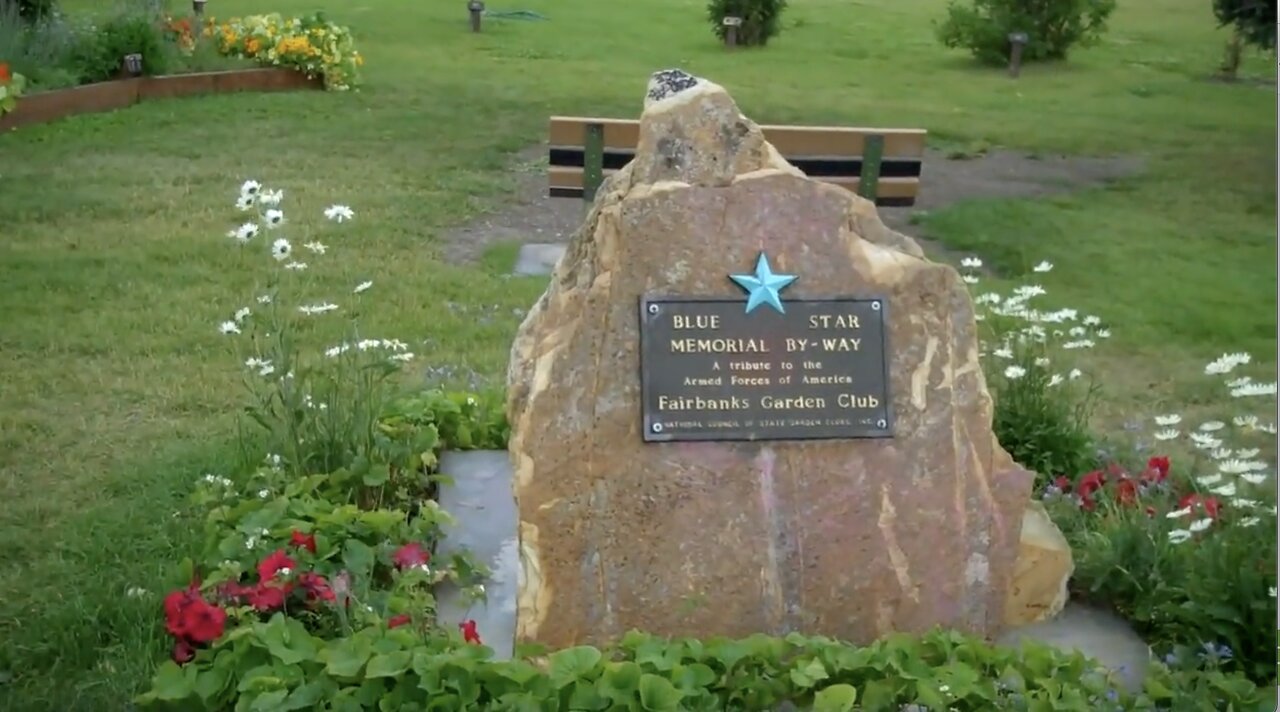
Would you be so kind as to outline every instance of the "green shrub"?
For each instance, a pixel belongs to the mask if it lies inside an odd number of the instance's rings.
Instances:
[[[736,44],[748,46],[763,46],[781,31],[780,18],[787,5],[787,0],[709,0],[707,7],[708,18],[716,35],[722,42],[725,38],[727,29],[723,22],[726,17],[741,17],[742,23],[736,30]]]
[[[71,53],[82,84],[103,81],[116,77],[123,71],[123,58],[129,54],[142,54],[143,74],[150,75],[163,74],[171,66],[174,51],[154,17],[139,13],[123,13],[110,18],[95,32],[86,32],[80,35],[78,44]]]
[[[1213,0],[1213,11],[1220,27],[1232,26],[1234,32],[1243,42],[1263,50],[1271,50],[1276,47],[1277,7],[1277,0]]]
[[[0,0],[0,15],[9,14],[10,8],[23,22],[32,23],[43,20],[53,15],[57,7],[55,0]]]
[[[1009,59],[1011,47],[1008,37],[1013,32],[1024,32],[1029,36],[1022,55],[1024,62],[1065,59],[1070,49],[1095,43],[1106,29],[1106,22],[1116,6],[1116,0],[950,0],[946,19],[938,26],[938,37],[946,47],[968,49],[979,61],[990,64],[1005,64]]]

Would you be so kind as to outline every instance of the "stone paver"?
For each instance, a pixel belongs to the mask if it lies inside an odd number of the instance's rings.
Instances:
[[[472,603],[453,585],[442,585],[438,591],[438,615],[442,624],[454,630],[460,621],[470,618],[476,620],[478,631],[484,643],[494,650],[496,659],[508,659],[513,655],[519,568],[517,524],[518,519],[511,483],[512,471],[507,451],[444,452],[439,469],[455,481],[440,487],[439,500],[441,507],[455,518],[456,524],[445,529],[445,536],[437,550],[437,558],[459,551],[469,551],[478,561],[490,566],[492,575],[485,585],[488,600]]]
[[[556,265],[567,249],[567,243],[530,243],[522,246],[519,252],[513,274],[521,276],[541,276],[550,275],[554,270]]]
[[[1126,687],[1131,690],[1139,690],[1150,661],[1150,648],[1132,629],[1126,621],[1111,613],[1070,601],[1059,616],[1053,619],[1008,631],[996,640],[998,644],[1016,646],[1024,639],[1032,639],[1063,650],[1076,650],[1117,672]]]

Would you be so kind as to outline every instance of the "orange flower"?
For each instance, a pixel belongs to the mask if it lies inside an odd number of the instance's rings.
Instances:
[[[7,84],[11,79],[11,72],[8,63],[4,62],[0,62],[0,84]]]

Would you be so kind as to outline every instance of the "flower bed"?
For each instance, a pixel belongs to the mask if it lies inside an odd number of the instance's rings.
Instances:
[[[124,108],[144,99],[241,90],[259,91],[310,88],[350,89],[358,82],[358,66],[363,62],[347,29],[326,21],[321,15],[285,20],[275,14],[217,24],[210,19],[199,32],[193,18],[150,15],[134,9],[99,18],[50,16],[32,24],[8,15],[11,6],[0,4],[0,33],[10,23],[21,31],[9,42],[18,54],[7,63],[0,84],[0,131],[71,115]],[[140,56],[136,77],[124,72],[124,56]],[[257,64],[267,69],[239,69]],[[16,73],[16,68],[25,68],[25,75]]]
[[[363,334],[359,319],[375,283],[361,280],[338,302],[298,298],[310,261],[328,254],[323,231],[284,214],[283,193],[246,181],[235,206],[250,217],[226,232],[232,244],[269,268],[253,297],[218,325],[246,372],[249,419],[262,429],[245,447],[266,446],[267,459],[235,473],[204,476],[192,499],[204,517],[204,549],[183,565],[161,612],[175,647],[137,703],[181,709],[500,709],[774,709],[786,701],[816,710],[1064,710],[1257,709],[1264,697],[1256,685],[1236,670],[1224,645],[1201,646],[1201,656],[1154,663],[1140,694],[1123,691],[1108,672],[1082,657],[1031,644],[1015,652],[950,632],[892,636],[862,648],[823,638],[754,636],[741,640],[664,640],[634,632],[608,649],[524,650],[514,661],[494,661],[469,620],[448,631],[436,621],[433,585],[449,580],[482,601],[485,571],[465,554],[435,561],[432,550],[450,516],[431,499],[442,449],[501,448],[509,435],[499,399],[437,391],[393,398],[391,376],[414,357],[405,342]],[[1185,524],[1186,538],[1164,531],[1187,517],[1222,517],[1222,504],[1187,486],[1172,459],[1156,456],[1131,475],[1118,466],[1049,484],[1050,503],[1077,545],[1080,585],[1115,577],[1123,560],[1133,578],[1151,579],[1153,569],[1187,563],[1161,557],[1198,542],[1202,565],[1222,552],[1219,522]],[[1030,338],[999,344],[988,358],[998,407],[1041,413],[1074,449],[1077,421],[1054,399],[1086,397],[1093,389],[1070,390],[1085,379],[1073,371],[1054,377],[1033,329]],[[1089,546],[1117,555],[1129,550],[1106,529],[1113,525],[1159,545],[1157,557],[1139,560],[1090,558]],[[1275,612],[1272,605],[1230,631],[1227,639],[1256,663],[1257,650],[1240,641],[1244,624],[1268,631]],[[1016,295],[983,317],[1028,316],[1027,300],[1040,293],[1027,288]],[[1223,630],[1217,617],[1234,618],[1229,605],[1199,628],[1170,624],[1187,641]],[[1213,581],[1200,580],[1205,598],[1167,588],[1169,606],[1216,601]],[[323,215],[332,224],[356,218],[350,207],[333,204]],[[1276,574],[1258,569],[1239,595],[1243,600]],[[1003,433],[1026,447],[1044,428]],[[1093,332],[1069,334],[1074,341],[1105,337],[1100,323],[1090,323]],[[1124,603],[1146,600],[1119,591],[1113,602],[1134,617]],[[1199,572],[1188,566],[1176,586],[1191,586]],[[1063,452],[1045,461],[1073,463],[1077,453]],[[1239,557],[1225,556],[1218,568],[1239,565]]]
[[[223,55],[250,59],[268,66],[295,68],[310,77],[323,76],[327,89],[348,90],[358,83],[359,67],[363,65],[363,57],[356,51],[350,30],[328,21],[321,12],[301,18],[285,18],[278,14],[255,15],[219,23],[212,20],[203,32],[216,41],[219,50]]]

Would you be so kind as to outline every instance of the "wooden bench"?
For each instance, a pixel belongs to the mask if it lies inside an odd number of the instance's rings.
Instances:
[[[892,129],[792,126],[761,126],[766,139],[792,164],[810,177],[846,188],[882,206],[913,206],[919,192],[926,131],[922,129]],[[622,168],[633,158],[639,135],[639,121],[631,120],[552,116],[549,130],[549,193],[551,197],[578,197],[591,202],[603,178]]]

